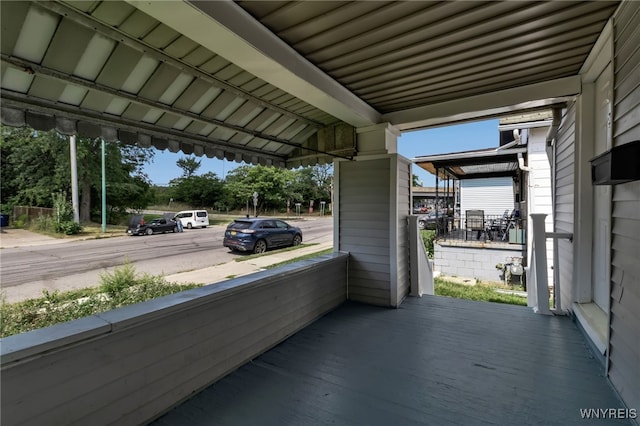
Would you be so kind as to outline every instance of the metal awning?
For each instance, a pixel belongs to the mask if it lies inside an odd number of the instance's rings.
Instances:
[[[503,149],[486,149],[419,157],[413,158],[413,163],[427,171],[443,179],[453,178],[454,179],[466,179],[488,177],[515,176],[519,170],[518,155],[526,154],[527,148],[522,147]]]

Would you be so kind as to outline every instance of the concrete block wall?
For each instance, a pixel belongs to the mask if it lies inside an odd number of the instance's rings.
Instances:
[[[448,276],[455,276],[469,278],[474,278],[486,281],[502,281],[502,272],[495,268],[497,264],[506,262],[506,257],[522,257],[525,263],[523,246],[518,244],[503,244],[497,245],[493,244],[473,243],[459,243],[436,242],[434,248],[434,270]]]

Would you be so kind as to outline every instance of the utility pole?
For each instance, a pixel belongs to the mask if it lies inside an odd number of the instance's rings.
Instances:
[[[70,155],[71,177],[72,199],[73,219],[75,223],[79,223],[79,213],[78,190],[77,165],[76,135],[70,135]]]

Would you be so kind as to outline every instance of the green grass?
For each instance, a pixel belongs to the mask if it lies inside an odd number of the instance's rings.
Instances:
[[[527,299],[516,295],[498,293],[494,287],[480,284],[474,285],[469,285],[459,284],[437,278],[435,281],[435,295],[478,301],[491,302],[527,306]]]
[[[0,337],[5,337],[77,319],[170,294],[201,286],[197,284],[178,284],[166,282],[163,276],[141,275],[136,275],[134,267],[130,264],[126,264],[122,267],[115,269],[113,273],[102,274],[100,287],[60,292],[43,291],[43,297],[10,304],[4,302],[4,298],[0,303]]]

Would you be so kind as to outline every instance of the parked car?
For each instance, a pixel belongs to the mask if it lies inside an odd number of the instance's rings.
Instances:
[[[418,225],[419,229],[436,230],[436,212],[430,212],[423,215],[418,215]],[[445,217],[440,213],[437,219],[442,226],[445,222]]]
[[[299,228],[277,219],[255,218],[243,218],[234,220],[226,229],[223,242],[223,246],[232,250],[236,250],[245,252],[262,253],[271,248],[287,246],[294,246],[299,245],[302,241],[302,232]]]
[[[205,210],[188,210],[186,211],[181,211],[176,214],[173,219],[177,221],[180,220],[184,228],[191,229],[196,227],[200,227],[204,228],[209,225],[209,221],[208,212]]]
[[[178,228],[176,222],[170,219],[164,218],[160,218],[154,219],[149,222],[145,222],[143,216],[133,216],[130,222],[127,232],[130,235],[150,235],[157,233],[177,232]]]

